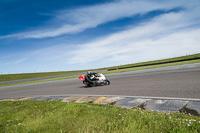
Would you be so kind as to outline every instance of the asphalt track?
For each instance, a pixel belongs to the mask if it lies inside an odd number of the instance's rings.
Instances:
[[[82,83],[78,78],[72,79],[67,79],[54,81],[35,83],[20,85],[4,87],[0,87],[0,98],[9,98],[34,96],[49,95],[69,95],[73,94],[84,95],[112,95],[135,96],[158,97],[186,98],[191,98],[200,99],[200,63],[193,64],[180,66],[160,68],[154,69],[141,70],[137,71],[120,73],[116,74],[109,74],[105,76],[111,81],[111,84],[108,86],[88,87],[90,88],[85,87]]]

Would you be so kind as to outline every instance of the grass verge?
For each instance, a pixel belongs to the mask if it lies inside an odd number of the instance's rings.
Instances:
[[[145,66],[149,65],[148,66],[155,64],[153,65],[158,64],[166,64],[168,63],[179,62],[193,60],[200,59],[200,54],[192,54],[194,55],[190,55],[178,57],[166,59],[151,61],[138,63],[123,65],[111,67],[107,68],[110,69],[114,69],[118,68],[121,69],[129,67],[135,67],[147,65]]]
[[[200,132],[200,117],[190,116],[185,114],[177,113],[161,113],[145,111],[138,108],[130,109],[126,109],[118,107],[107,105],[102,105],[86,103],[81,104],[77,103],[65,103],[57,101],[19,101],[17,102],[0,102],[0,132],[18,132],[22,133],[29,132],[45,132],[49,133],[54,132],[121,132],[135,132],[140,133],[153,132],[157,133],[164,132],[173,132],[196,133]]]
[[[37,78],[42,77],[55,76],[69,74],[84,72],[86,72],[86,70],[82,71],[70,71],[56,72],[52,72],[36,73],[28,73],[18,74],[14,74],[0,75],[0,82],[5,81],[19,80],[24,79]]]
[[[7,84],[0,85],[0,87],[10,86],[15,85],[27,84],[32,83],[44,82],[58,80],[67,79],[72,78],[76,78],[79,76],[75,75],[73,76],[69,76],[61,77],[46,79],[31,81],[17,83]]]
[[[171,63],[156,65],[146,66],[140,67],[130,68],[116,70],[110,71],[101,72],[105,74],[112,73],[117,73],[122,72],[133,71],[147,69],[157,68],[164,67],[173,66],[182,65],[189,64],[200,63],[200,59],[196,60],[187,61],[181,62]]]

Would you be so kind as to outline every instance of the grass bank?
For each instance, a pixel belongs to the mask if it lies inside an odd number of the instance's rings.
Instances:
[[[65,103],[57,101],[23,101],[19,102],[0,102],[0,132],[18,132],[22,133],[29,132],[45,132],[49,133],[54,132],[121,132],[136,132],[140,133],[153,132],[173,132],[196,133],[200,132],[200,117],[191,116],[179,113],[163,113],[151,112],[138,109],[126,109],[118,107],[107,105],[101,105],[86,103],[81,104],[77,103]]]
[[[133,71],[147,69],[157,68],[164,67],[173,66],[182,65],[189,64],[200,63],[200,59],[196,60],[186,61],[180,62],[170,63],[155,65],[145,66],[137,67],[122,69],[109,71],[101,72],[105,74],[114,73],[125,72],[129,71]]]
[[[79,77],[76,75],[72,75],[74,76],[68,76],[53,78],[38,80],[24,82],[15,83],[7,84],[0,85],[0,87],[10,86],[15,85],[27,84],[32,83],[44,82],[58,80],[67,79],[71,78],[75,78]]]
[[[0,75],[0,82],[5,81],[19,80],[23,79],[38,78],[42,77],[55,76],[69,74],[77,73],[86,72],[86,70],[82,70],[84,71],[67,71],[55,72],[51,72],[35,73],[28,73],[16,74],[12,74]]]
[[[188,61],[194,60],[192,61],[200,59],[200,54],[192,54],[194,55],[190,55],[178,57],[166,59],[151,61],[138,63],[123,65],[111,67],[108,68],[109,70],[116,69],[116,68],[121,69],[135,67],[147,66],[156,65],[167,64],[174,63],[178,63]]]

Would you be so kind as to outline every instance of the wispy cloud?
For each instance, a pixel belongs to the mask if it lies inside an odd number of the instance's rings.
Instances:
[[[132,0],[119,0],[109,3],[102,4],[94,6],[90,6],[76,9],[68,10],[64,10],[60,11],[55,14],[55,18],[51,20],[50,20],[51,25],[45,26],[46,28],[39,27],[38,29],[31,31],[3,36],[0,37],[1,38],[15,37],[23,39],[24,38],[39,38],[54,37],[59,36],[65,34],[72,34],[76,33],[81,32],[89,28],[93,28],[105,23],[111,21],[126,17],[130,17],[137,14],[144,14],[154,10],[169,10],[178,7],[185,7],[185,1],[174,0],[172,1],[162,1],[162,2],[155,0],[151,1],[147,0],[140,1]],[[191,6],[187,3],[187,7]]]
[[[107,36],[105,36],[87,43],[81,44],[71,45],[63,43],[55,46],[35,51],[32,54],[40,60],[59,62],[64,62],[67,64],[80,64],[84,65],[96,62],[108,64],[123,64],[137,62],[166,58],[178,56],[187,54],[191,54],[200,52],[200,46],[199,44],[200,40],[199,36],[200,32],[200,17],[197,12],[200,10],[197,6],[193,8],[187,8],[179,12],[172,12],[163,14],[152,19],[148,22],[144,22],[139,24],[139,26]]]
[[[100,61],[104,60],[105,62],[122,63],[130,63],[150,60],[157,59],[166,58],[188,54],[196,53],[200,52],[200,47],[199,43],[200,39],[198,36],[200,33],[200,16],[196,12],[200,10],[197,8],[192,8],[194,9],[185,10],[181,12],[177,13],[168,13],[160,16],[153,19],[149,22],[143,23],[139,26],[135,28],[130,29],[126,31],[120,32],[98,40],[78,46],[71,53],[72,58],[68,59],[69,63],[73,63],[82,64],[91,62],[95,62],[96,60]],[[79,57],[78,53],[87,53],[80,56]]]
[[[14,64],[22,63],[23,62],[29,59],[27,58],[24,58],[14,61]]]
[[[11,65],[12,66],[12,65],[16,65],[17,64],[23,63],[24,61],[28,60],[28,58],[14,59],[13,60],[3,61],[1,60],[1,58],[0,58],[0,61],[2,61],[2,63],[0,64],[0,66],[6,66],[6,65],[9,65],[10,66]],[[7,57],[6,57],[7,58]],[[2,59],[3,59],[3,58]]]

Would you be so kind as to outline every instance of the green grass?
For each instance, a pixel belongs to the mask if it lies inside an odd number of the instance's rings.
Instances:
[[[157,65],[153,65],[140,67],[130,68],[122,69],[109,71],[101,72],[105,74],[112,73],[117,73],[122,72],[133,71],[147,69],[157,68],[164,67],[173,66],[182,65],[189,64],[200,63],[200,59],[196,60],[186,61],[181,62],[171,63]]]
[[[194,55],[190,55],[179,57],[166,59],[153,61],[144,62],[131,64],[116,66],[107,68],[110,69],[120,68],[118,69],[122,68],[127,67],[132,67],[136,66],[145,65],[156,63],[168,62],[172,61],[176,61],[190,59],[200,58],[200,54],[192,54]]]
[[[70,74],[75,73],[86,72],[86,70],[81,70],[83,71],[67,71],[57,72],[53,72],[37,73],[28,73],[18,74],[14,74],[0,75],[0,82],[5,81],[19,80],[24,79],[36,78],[43,77],[53,76],[60,75]]]
[[[0,87],[10,86],[15,85],[27,84],[31,83],[44,82],[58,80],[66,79],[73,78],[78,78],[78,76],[76,75],[71,76],[60,77],[54,78],[46,79],[31,81],[16,83],[6,84],[0,85]]]
[[[179,113],[162,113],[145,111],[138,108],[130,109],[126,109],[118,107],[107,105],[102,105],[86,103],[81,104],[77,103],[65,103],[57,101],[49,102],[51,101],[22,101],[20,102],[0,102],[0,132],[4,133],[5,132],[25,133],[30,132],[47,132],[45,133],[65,132],[115,132],[119,133],[124,132],[130,133],[134,132],[139,133],[147,133],[151,132],[160,133],[170,132],[191,133],[196,133],[200,132],[200,117],[191,116]]]

